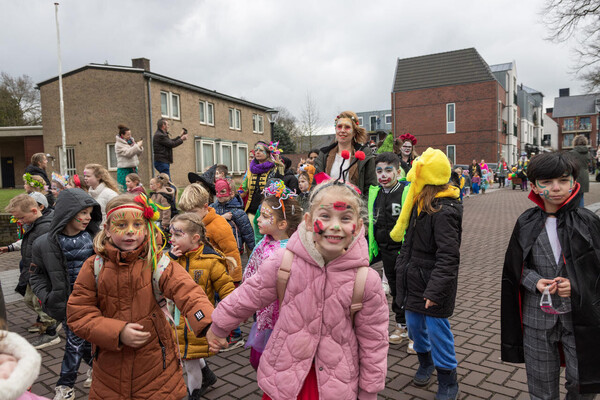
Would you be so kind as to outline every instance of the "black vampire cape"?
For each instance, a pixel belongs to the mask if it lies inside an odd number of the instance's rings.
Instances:
[[[586,209],[578,206],[583,195],[577,182],[572,194],[556,213],[558,237],[561,245],[571,289],[572,317],[579,371],[580,393],[600,393],[600,220],[597,215]],[[523,268],[535,241],[544,227],[548,214],[544,209],[543,200],[532,191],[528,196],[538,206],[527,210],[518,219],[512,234],[505,257],[502,279],[501,294],[501,360],[518,364],[524,362],[522,314],[521,301],[524,289],[520,284]]]

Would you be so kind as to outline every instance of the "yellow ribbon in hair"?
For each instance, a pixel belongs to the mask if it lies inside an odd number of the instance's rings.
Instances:
[[[406,179],[411,183],[400,214],[394,227],[390,233],[390,237],[397,242],[402,242],[407,228],[414,205],[414,201],[421,192],[425,185],[443,185],[449,182],[451,171],[451,167],[447,157],[442,151],[432,148],[428,148],[422,155],[414,160],[411,168],[407,175]]]

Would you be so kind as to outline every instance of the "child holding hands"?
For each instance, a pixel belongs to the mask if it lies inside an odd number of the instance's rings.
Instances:
[[[201,287],[197,285],[185,270],[174,261],[164,261],[157,243],[161,240],[153,222],[160,217],[156,207],[143,193],[135,197],[125,193],[113,199],[106,205],[107,217],[105,228],[94,238],[94,245],[97,256],[89,258],[83,265],[68,301],[67,314],[69,326],[76,335],[92,343],[94,358],[93,381],[90,391],[89,399],[127,398],[181,400],[187,393],[172,331],[157,301],[155,290],[173,301],[186,319],[196,336],[201,336],[204,329],[210,324],[213,306]],[[158,281],[153,283],[155,268],[162,272]]]
[[[282,259],[292,265],[279,312],[279,318],[263,354],[258,369],[258,384],[265,393],[263,398],[276,400],[301,398],[348,399],[376,399],[378,392],[384,389],[387,364],[389,311],[377,271],[368,268],[362,301],[362,309],[352,317],[351,309],[357,272],[361,266],[368,266],[368,252],[361,215],[362,201],[358,193],[344,183],[328,181],[316,187],[312,196],[310,212],[305,214],[304,221],[288,241],[287,248],[278,250],[260,266],[259,271],[217,306],[213,316],[213,323],[206,336],[212,349],[217,350],[227,345],[225,338],[230,330],[258,310],[278,300],[277,279]]]

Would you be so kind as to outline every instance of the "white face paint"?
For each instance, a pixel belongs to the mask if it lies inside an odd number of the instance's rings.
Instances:
[[[411,142],[409,141],[405,141],[407,142],[404,142],[401,148],[402,155],[407,156],[405,157],[410,156],[411,152],[412,154],[412,149],[413,147]]]

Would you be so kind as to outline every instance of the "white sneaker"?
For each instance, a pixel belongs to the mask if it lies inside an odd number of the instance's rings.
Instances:
[[[83,386],[85,388],[90,388],[92,384],[92,368],[90,367],[87,371],[86,376],[87,374],[87,379],[84,381]]]
[[[62,385],[55,387],[55,393],[56,393],[53,399],[54,400],[74,400],[75,396],[74,389],[67,386]]]
[[[403,342],[407,338],[407,334],[406,329],[404,329],[398,326],[390,333],[389,338],[389,343],[394,344],[399,344]]]
[[[409,343],[407,347],[407,353],[410,354],[417,354],[417,353],[414,349],[414,343],[413,341],[409,339]]]
[[[382,282],[382,285],[384,292],[386,296],[390,294],[390,287],[388,283],[389,282]]]

